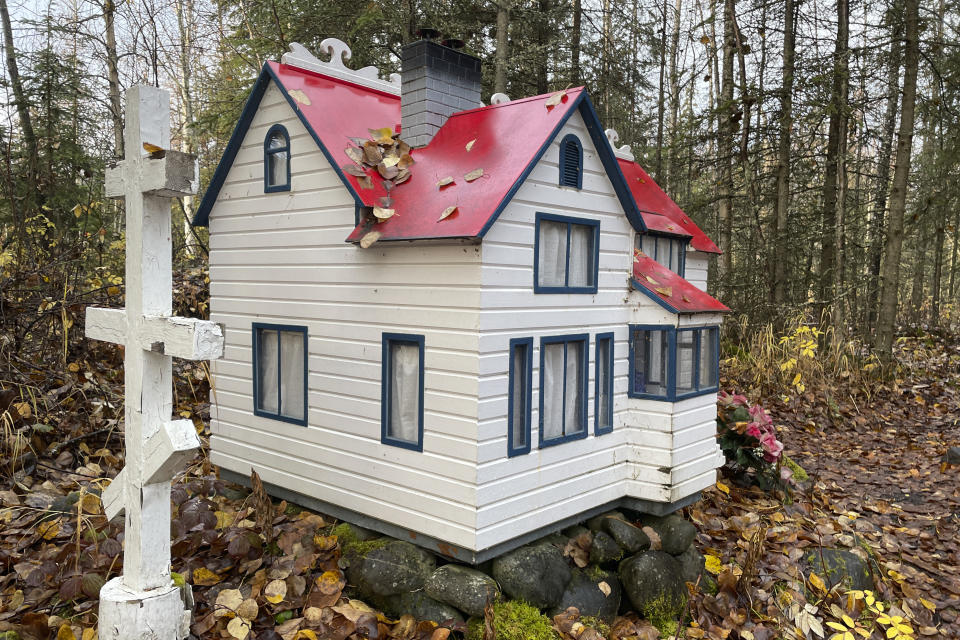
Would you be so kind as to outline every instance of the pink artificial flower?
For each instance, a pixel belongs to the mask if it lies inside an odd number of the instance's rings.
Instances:
[[[764,459],[768,462],[775,462],[779,459],[783,449],[783,444],[775,438],[773,434],[768,433],[763,435],[760,441],[764,451]]]
[[[749,414],[753,417],[754,421],[766,425],[772,424],[772,420],[760,405],[754,405],[748,409]]]
[[[740,394],[735,394],[737,395],[733,395],[731,400],[732,404],[739,404],[744,406],[748,406],[748,400],[744,395]]]
[[[755,438],[759,440],[762,435],[762,433],[759,427],[756,423],[751,423],[746,430],[746,434]]]

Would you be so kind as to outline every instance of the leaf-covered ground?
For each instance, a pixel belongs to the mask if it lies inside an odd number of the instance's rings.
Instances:
[[[960,468],[940,465],[946,447],[960,445],[960,341],[927,337],[898,343],[899,377],[882,385],[842,378],[823,385],[809,382],[801,395],[759,398],[775,418],[788,453],[811,475],[788,503],[726,478],[686,512],[700,530],[698,542],[719,585],[714,595],[695,588],[688,617],[678,626],[678,637],[701,638],[904,638],[935,637],[960,638]],[[117,352],[97,346],[59,371],[25,374],[29,396],[0,391],[0,412],[5,411],[0,489],[0,637],[92,639],[99,586],[121,572],[122,527],[106,522],[96,493],[123,465],[120,421],[122,381]],[[174,488],[173,570],[193,586],[196,603],[193,633],[200,638],[390,638],[439,640],[462,635],[465,627],[386,618],[349,596],[339,562],[342,544],[328,519],[220,482],[203,455]],[[864,558],[873,569],[874,593],[850,593],[831,587],[822,570],[801,570],[801,557],[822,547],[848,549]],[[633,616],[597,630],[566,614],[550,622],[561,638],[656,638],[657,630]],[[177,412],[205,425],[207,388],[203,368],[177,364]],[[750,382],[732,380],[727,385],[750,393]]]

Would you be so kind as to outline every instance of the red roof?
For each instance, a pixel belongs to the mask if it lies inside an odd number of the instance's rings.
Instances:
[[[649,230],[684,238],[692,238],[692,234],[671,219],[663,215],[657,213],[653,213],[641,210],[641,214],[645,224]]]
[[[666,267],[661,265],[639,250],[634,250],[633,283],[635,288],[641,291],[670,311],[677,313],[695,313],[704,312],[725,313],[731,311],[728,307]]]
[[[721,254],[721,250],[692,220],[656,183],[639,165],[632,161],[619,158],[619,164],[648,228],[659,230],[658,224],[649,213],[658,214],[671,220],[678,225],[691,237],[690,246],[694,249],[703,252]]]

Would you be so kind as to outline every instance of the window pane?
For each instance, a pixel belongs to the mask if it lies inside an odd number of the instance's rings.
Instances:
[[[280,394],[281,407],[279,413],[283,416],[300,420],[304,419],[304,390],[305,386],[304,355],[304,335],[299,332],[284,331],[280,333],[280,361],[281,365]]]
[[[718,353],[717,349],[718,329],[704,329],[701,334],[700,355],[700,388],[704,389],[717,386],[717,375]]]
[[[277,152],[272,152],[268,154],[269,186],[287,185],[287,165],[289,153],[286,151],[279,151]]]
[[[265,412],[276,413],[278,408],[278,374],[277,370],[278,362],[278,331],[261,329],[258,335],[258,343],[259,349],[257,367],[259,397],[257,401],[257,408]]]
[[[594,246],[594,228],[588,225],[570,224],[570,234],[569,287],[592,287],[594,283],[594,276],[593,272],[594,262],[593,250]]]
[[[285,147],[287,145],[285,136],[279,131],[275,131],[271,135],[268,146],[271,149],[276,149]]]
[[[543,427],[543,439],[548,440],[560,437],[563,433],[563,409],[564,383],[564,343],[550,343],[543,346],[543,371],[541,371],[541,393],[543,397],[543,414],[541,418]]]
[[[694,367],[695,337],[695,331],[691,330],[683,330],[677,332],[677,356],[676,389],[678,394],[689,392],[695,390]]]
[[[596,373],[598,399],[597,406],[598,414],[597,421],[598,427],[608,427],[612,425],[612,418],[609,369],[612,356],[613,340],[606,338],[599,341],[597,350]]]
[[[656,253],[656,238],[645,234],[642,238],[642,251],[648,256],[655,259]]]
[[[567,342],[564,410],[564,436],[582,432],[585,428],[582,409],[585,400],[583,396],[583,364],[585,356],[585,343],[579,342]]]
[[[668,351],[667,346],[667,332],[658,330],[639,330],[634,333],[634,392],[665,396],[667,392],[666,380]]]
[[[390,438],[414,443],[418,442],[418,433],[420,409],[419,404],[420,373],[419,366],[419,345],[415,343],[393,342],[390,345],[390,417],[387,433]]]
[[[566,256],[567,224],[541,219],[540,224],[538,244],[539,257],[538,272],[538,285],[543,286],[564,286],[566,278]]]
[[[528,375],[527,371],[528,353],[529,346],[525,344],[515,344],[511,356],[511,376],[510,385],[512,421],[510,428],[511,448],[517,449],[527,446],[527,408],[529,393],[527,386]]]

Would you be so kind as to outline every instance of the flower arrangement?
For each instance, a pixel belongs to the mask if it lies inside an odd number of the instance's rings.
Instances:
[[[717,418],[719,442],[729,465],[735,473],[753,473],[756,484],[765,490],[774,489],[787,489],[792,474],[789,468],[781,465],[784,445],[777,438],[776,429],[771,418],[760,405],[751,405],[745,396],[721,391],[719,395],[718,414]]]

